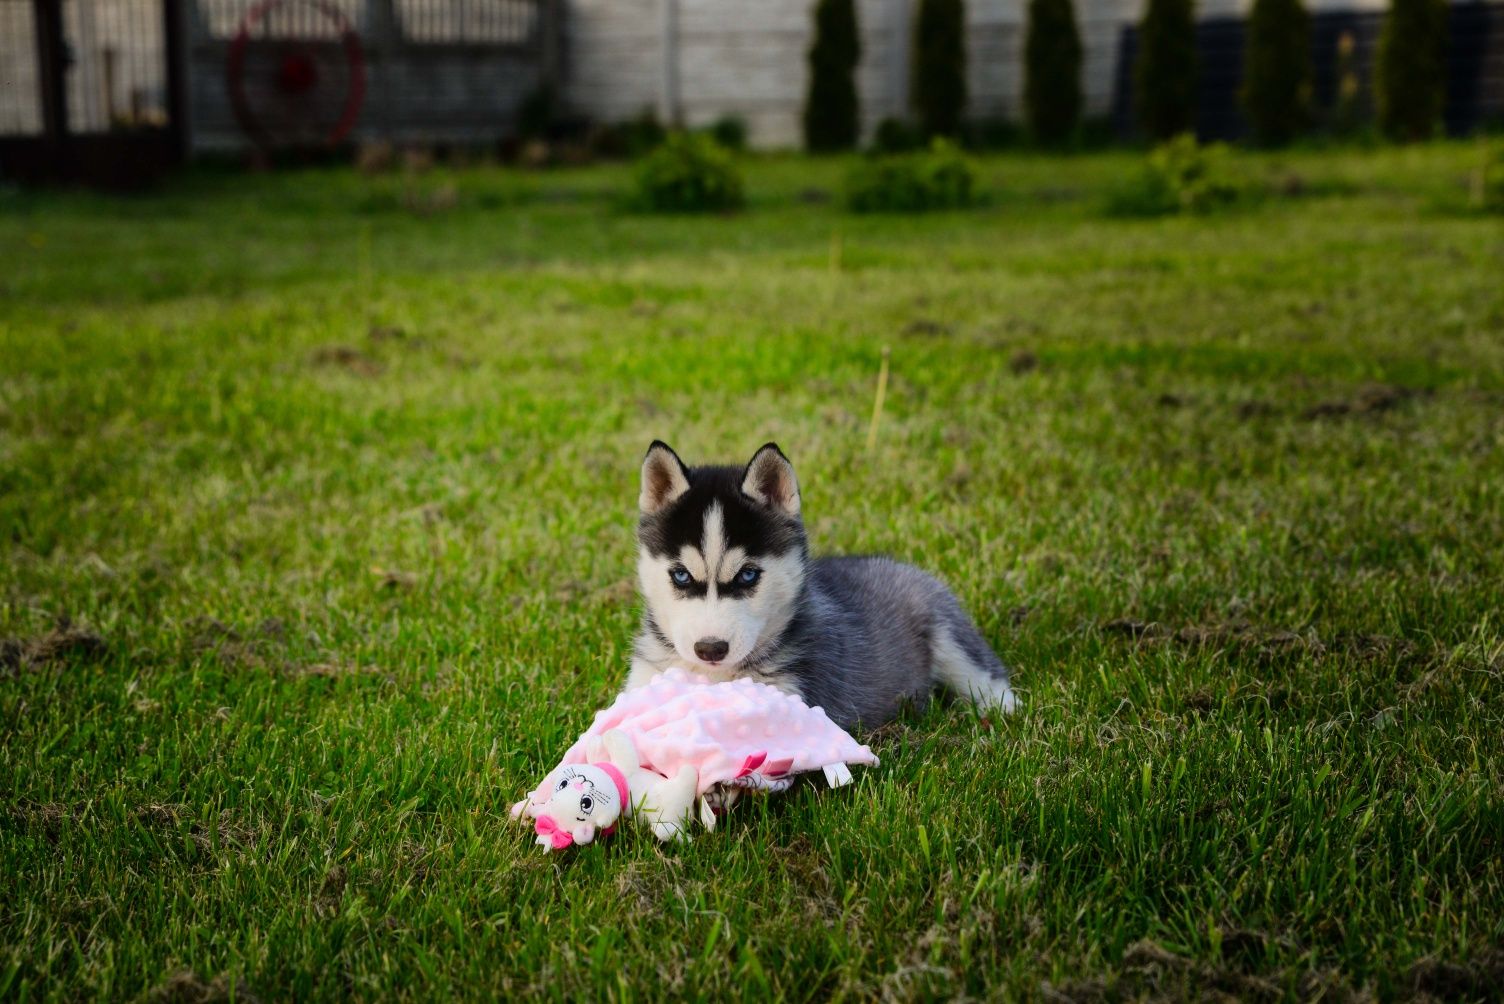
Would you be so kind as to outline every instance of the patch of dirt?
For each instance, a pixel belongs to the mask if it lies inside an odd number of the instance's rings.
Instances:
[[[1488,948],[1480,952],[1465,964],[1437,959],[1423,959],[1412,965],[1405,975],[1404,982],[1420,999],[1459,1000],[1481,1000],[1493,998],[1504,985],[1504,948]]]
[[[303,666],[285,666],[281,669],[284,675],[294,677],[306,677],[328,679],[336,679],[349,676],[368,676],[381,674],[379,668],[372,665],[362,665],[337,661],[311,663]]]
[[[329,917],[338,913],[343,899],[343,895],[348,882],[346,870],[341,865],[335,865],[326,874],[314,898],[313,904],[316,915],[323,917]]]
[[[941,337],[950,336],[953,332],[953,327],[930,318],[916,318],[907,323],[902,330],[903,334],[908,336]]]
[[[1039,367],[1040,362],[1036,354],[1028,350],[1019,350],[1010,357],[1009,368],[1014,375],[1022,375],[1035,370]]]
[[[1149,636],[1157,637],[1162,636],[1164,629],[1157,623],[1141,621],[1126,617],[1122,617],[1105,622],[1102,626],[1102,630],[1107,633],[1120,635],[1132,638],[1139,638]]]
[[[672,876],[656,861],[635,860],[628,863],[616,872],[615,882],[617,897],[645,914],[651,914],[662,910],[665,903],[670,901]]]
[[[247,669],[267,668],[274,655],[273,649],[286,643],[286,626],[280,619],[270,618],[262,621],[250,636],[244,635],[233,627],[212,617],[204,616],[190,622],[189,650],[197,654],[214,654],[224,665]]]
[[[399,342],[407,339],[407,333],[401,326],[391,325],[372,325],[368,332],[368,339],[374,343],[391,342]]]
[[[1124,1000],[1149,1000],[1160,1002],[1223,1001],[1278,1001],[1286,998],[1284,972],[1263,975],[1228,964],[1224,941],[1224,961],[1213,963],[1181,956],[1146,938],[1131,945],[1124,954],[1120,969],[1107,977],[1072,981],[1056,985],[1041,985],[1043,999],[1078,1004]],[[1353,987],[1342,975],[1328,970],[1303,973],[1296,981],[1294,999],[1366,1002],[1375,1000],[1370,991]]]
[[[1239,403],[1236,412],[1237,418],[1246,421],[1262,418],[1271,417],[1278,414],[1278,410],[1272,403],[1262,400],[1254,399]]]
[[[378,588],[388,591],[410,591],[418,585],[419,580],[416,574],[408,572],[378,567],[371,567],[371,573],[378,579]]]
[[[317,348],[310,355],[310,362],[317,366],[341,368],[355,375],[367,378],[379,376],[386,369],[381,363],[356,349],[345,345],[330,345]]]
[[[69,617],[61,617],[51,631],[31,638],[11,637],[0,640],[0,678],[13,677],[24,671],[37,669],[52,663],[78,659],[98,659],[109,650],[102,636],[85,626],[74,624]]]
[[[1197,689],[1186,696],[1182,703],[1183,707],[1188,711],[1195,712],[1206,712],[1215,706],[1216,699],[1212,691],[1207,688],[1203,687]]]
[[[826,870],[826,855],[814,843],[807,834],[799,833],[790,843],[770,848],[770,855],[791,881],[803,887],[819,890],[828,893],[832,887],[832,882]]]
[[[1311,406],[1301,413],[1301,417],[1309,421],[1352,416],[1373,417],[1389,411],[1416,396],[1418,392],[1412,389],[1388,384],[1372,384],[1362,388],[1351,398],[1327,400]]]
[[[210,980],[205,980],[193,971],[184,970],[174,974],[149,992],[148,999],[161,1004],[217,1004],[233,1000],[250,1004],[259,1004],[259,1000],[242,979],[236,978],[233,985],[233,995],[230,979],[226,974],[221,974]]]
[[[186,823],[188,837],[199,850],[212,851],[217,838],[220,847],[238,850],[253,845],[257,831],[237,821],[232,810],[222,810],[216,820],[206,825],[203,821],[193,818],[193,812],[188,806],[172,803],[148,803],[134,809],[131,816],[145,827],[172,837],[178,837]]]
[[[1156,404],[1160,407],[1170,409],[1177,409],[1183,406],[1187,403],[1183,396],[1169,392],[1165,392],[1160,394],[1156,399]]]
[[[79,818],[80,810],[66,804],[53,802],[39,803],[23,799],[19,803],[9,808],[6,813],[20,828],[28,825],[37,826],[44,838],[50,843],[55,843],[66,826]]]

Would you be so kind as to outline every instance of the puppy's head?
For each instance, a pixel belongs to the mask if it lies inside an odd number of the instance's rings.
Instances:
[[[775,638],[786,628],[804,583],[808,547],[801,518],[799,489],[792,465],[773,442],[762,447],[744,467],[724,466],[687,467],[665,443],[654,441],[643,460],[638,527],[640,585],[653,626],[689,668],[733,669],[764,641]]]

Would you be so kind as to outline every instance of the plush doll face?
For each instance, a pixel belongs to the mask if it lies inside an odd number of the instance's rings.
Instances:
[[[617,784],[601,767],[593,765],[574,765],[560,768],[547,782],[544,801],[533,801],[527,811],[536,819],[535,830],[539,836],[539,843],[557,849],[592,842],[598,831],[609,829],[621,815],[623,804]]]

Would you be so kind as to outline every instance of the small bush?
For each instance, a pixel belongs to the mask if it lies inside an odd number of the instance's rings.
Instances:
[[[1200,144],[1191,133],[1185,133],[1153,149],[1142,173],[1128,185],[1114,193],[1109,209],[1118,215],[1151,216],[1182,212],[1203,213],[1214,211],[1238,201],[1245,193],[1246,187],[1233,172],[1229,164],[1229,150],[1224,144]]]
[[[871,146],[873,152],[883,154],[893,154],[904,153],[922,149],[924,145],[923,138],[914,126],[900,119],[888,117],[880,121],[875,130]]]
[[[1260,142],[1271,145],[1287,144],[1308,126],[1311,88],[1311,29],[1310,16],[1300,0],[1255,0],[1248,22],[1242,102],[1255,136]]]
[[[987,151],[1015,149],[1025,145],[1026,136],[1023,127],[1017,122],[1004,117],[989,116],[991,117],[972,119],[964,125],[962,137],[965,148],[974,151]]]
[[[1374,87],[1380,127],[1393,139],[1408,141],[1426,139],[1432,134],[1443,107],[1445,76],[1444,54],[1448,13],[1446,0],[1393,0],[1380,36],[1375,66]]]
[[[706,134],[677,132],[669,135],[662,145],[641,162],[637,176],[638,195],[644,208],[661,212],[689,212],[730,210],[740,207],[744,200],[742,178],[730,154]]]
[[[1472,202],[1475,208],[1492,213],[1504,213],[1504,143],[1484,147],[1479,165],[1474,169],[1471,185]]]
[[[860,59],[860,45],[855,0],[819,0],[814,9],[815,37],[808,55],[810,78],[803,122],[806,147],[811,151],[823,152],[851,149],[857,144],[859,130],[859,106],[854,74]]]
[[[914,33],[912,88],[913,107],[925,138],[958,136],[967,99],[966,62],[964,38],[965,12],[963,0],[919,0]]]
[[[745,120],[735,115],[727,115],[719,118],[711,124],[707,131],[713,140],[728,151],[740,152],[746,150],[748,132]]]
[[[1031,131],[1037,141],[1047,144],[1060,144],[1072,138],[1077,128],[1082,106],[1081,68],[1082,64],[1082,46],[1073,10],[1073,0],[1029,0],[1025,47],[1025,69],[1024,102]]]
[[[1197,94],[1197,61],[1194,14],[1194,0],[1148,0],[1148,5],[1139,29],[1137,58],[1135,65],[1135,104],[1140,125],[1151,139],[1168,139],[1194,128]]]
[[[557,99],[553,87],[546,83],[541,84],[524,99],[518,109],[518,135],[525,140],[543,138],[548,135],[557,118]]]
[[[1335,93],[1329,115],[1329,127],[1332,133],[1339,136],[1351,136],[1356,134],[1362,126],[1362,88],[1358,71],[1355,37],[1351,31],[1345,30],[1339,35],[1336,46]]]
[[[974,168],[955,144],[937,138],[926,152],[899,155],[871,157],[854,166],[846,179],[846,203],[854,212],[915,212],[966,207],[975,201],[976,175]]]

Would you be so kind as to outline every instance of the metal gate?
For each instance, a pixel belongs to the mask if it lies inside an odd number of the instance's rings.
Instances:
[[[0,173],[26,181],[70,181],[125,188],[143,185],[179,161],[184,151],[179,53],[179,0],[0,0]]]

